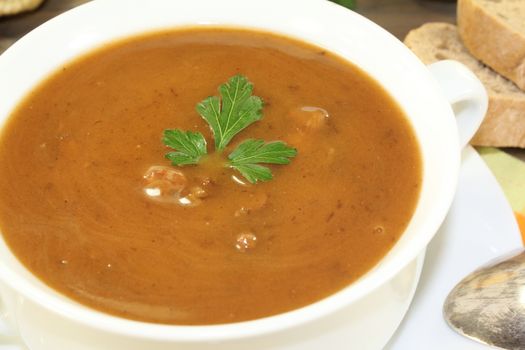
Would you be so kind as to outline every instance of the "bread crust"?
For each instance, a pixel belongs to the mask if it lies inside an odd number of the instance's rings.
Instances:
[[[500,74],[512,81],[523,90],[525,90],[525,33],[521,33],[515,30],[496,14],[487,10],[476,0],[458,0],[457,14],[458,22],[459,34],[464,44],[471,53],[481,61],[492,68]]]
[[[514,147],[525,148],[525,98],[520,100],[509,98],[499,95],[489,94],[489,106],[486,117],[478,131],[470,143],[477,146]]]
[[[486,86],[489,98],[489,105],[486,117],[470,144],[480,146],[513,147],[525,148],[525,93],[514,87],[513,83],[503,78],[497,81],[504,85],[490,84],[482,79],[498,79],[497,73],[478,63],[474,57],[467,53],[458,36],[456,26],[448,23],[428,23],[409,32],[404,42],[426,65],[444,59],[454,59],[464,63],[478,76]],[[447,40],[450,45],[454,42],[459,53],[444,44]],[[482,75],[482,70],[491,71]]]
[[[20,13],[25,11],[29,11],[34,9],[38,7],[45,0],[0,0],[0,16],[7,15],[12,15]]]

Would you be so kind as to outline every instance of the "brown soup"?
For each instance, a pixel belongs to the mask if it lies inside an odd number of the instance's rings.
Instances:
[[[287,38],[258,32],[228,29],[189,29],[146,35],[115,43],[67,64],[41,84],[20,105],[9,120],[0,138],[0,226],[5,241],[24,265],[48,285],[80,303],[108,313],[132,319],[169,324],[217,324],[255,319],[306,306],[342,289],[370,270],[394,246],[410,220],[419,195],[422,169],[419,148],[412,129],[402,110],[376,82],[355,66],[324,50]],[[213,143],[210,129],[194,108],[205,97],[217,94],[217,87],[235,74],[245,74],[254,85],[254,94],[264,99],[264,118],[235,136],[228,150],[248,138],[285,141],[299,151],[289,165],[270,165],[275,179],[253,185],[239,184],[234,170],[216,166],[220,155],[211,156],[201,165],[175,168],[163,157],[168,150],[161,141],[163,129],[176,128],[203,132],[211,154]],[[185,206],[177,202],[161,187],[155,197],[147,194],[152,178],[176,176],[180,170],[190,180],[207,178],[206,189]]]

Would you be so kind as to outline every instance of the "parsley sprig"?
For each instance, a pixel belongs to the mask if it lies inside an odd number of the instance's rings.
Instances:
[[[247,78],[241,75],[232,76],[226,83],[220,85],[219,90],[220,96],[211,96],[197,104],[196,110],[208,124],[213,134],[216,151],[222,152],[235,136],[254,122],[262,119],[263,102],[261,98],[252,95],[253,85]],[[297,150],[289,146],[284,141],[274,141],[268,142],[257,139],[247,139],[238,145],[228,156],[228,160],[225,165],[240,172],[242,176],[251,183],[271,180],[273,177],[271,169],[260,164],[288,164],[291,158],[296,156]],[[166,158],[175,166],[193,165],[198,164],[202,157],[207,154],[207,145],[205,137],[199,132],[184,131],[179,129],[169,129],[164,131],[163,143],[174,150],[166,154]]]
[[[217,96],[208,97],[197,105],[197,111],[210,126],[214,137],[216,149],[220,151],[224,149],[234,136],[251,124],[261,119],[263,103],[261,99],[256,96],[252,96],[253,86],[244,76],[236,75],[227,82],[219,87],[221,99]]]
[[[166,154],[166,158],[172,161],[172,165],[188,165],[197,164],[203,155],[207,155],[206,141],[203,135],[198,132],[184,131],[177,129],[172,130],[165,130],[163,140],[164,144],[176,150],[175,152],[170,152]]]

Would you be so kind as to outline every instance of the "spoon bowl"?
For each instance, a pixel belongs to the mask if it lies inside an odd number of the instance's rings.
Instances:
[[[457,332],[476,341],[503,349],[516,350],[525,349],[525,250],[520,249],[490,262],[485,266],[471,273],[456,285],[445,301],[443,310],[445,321]]]

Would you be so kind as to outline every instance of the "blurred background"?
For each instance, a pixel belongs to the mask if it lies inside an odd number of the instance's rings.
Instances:
[[[334,0],[332,1],[353,9],[374,21],[402,40],[408,31],[426,22],[433,21],[455,22],[455,0]],[[0,17],[0,53],[8,47],[18,38],[37,26],[61,12],[89,1],[90,0],[45,0],[37,10],[16,15]],[[12,3],[29,4],[43,0],[0,0],[0,13],[2,8],[2,4]]]

